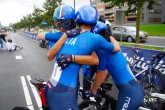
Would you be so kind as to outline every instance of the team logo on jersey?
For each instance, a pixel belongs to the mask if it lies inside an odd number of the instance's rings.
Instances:
[[[68,40],[64,43],[71,45],[73,45],[74,46],[77,40],[77,38],[72,38],[70,39],[66,39]]]
[[[96,26],[93,30],[93,33],[97,33],[98,29],[99,30]]]

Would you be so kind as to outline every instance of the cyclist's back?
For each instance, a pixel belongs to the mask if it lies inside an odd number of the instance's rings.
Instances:
[[[116,85],[117,84],[123,84],[129,82],[131,80],[135,79],[134,75],[133,74],[129,69],[129,65],[128,65],[126,60],[122,52],[111,53],[111,54],[108,53],[102,50],[101,50],[102,52],[99,53],[98,51],[97,54],[100,58],[100,53],[101,53],[103,58],[103,54],[106,59],[106,67],[110,73],[113,78],[113,79]],[[104,61],[103,59],[101,62]],[[122,73],[121,71],[122,69]],[[119,74],[120,72],[120,76]],[[101,67],[101,64],[100,65]]]

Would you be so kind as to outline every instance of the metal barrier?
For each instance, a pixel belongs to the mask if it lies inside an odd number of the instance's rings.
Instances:
[[[24,36],[28,37],[36,41],[40,41],[39,40],[36,36],[37,36],[37,33],[25,32],[24,31]]]
[[[140,50],[140,51],[139,55],[138,53],[139,59],[146,61],[151,61],[152,57],[152,55],[155,55],[161,52],[162,51],[150,50],[138,48],[130,47],[121,46],[121,49],[125,57],[128,62],[133,62],[133,50],[131,49],[136,49]],[[164,57],[155,68],[158,69],[159,68],[160,71],[161,72],[165,75],[165,57]],[[141,63],[137,65],[139,67],[137,68],[142,68],[143,69],[147,67],[147,65],[146,64],[141,62]],[[160,68],[158,67],[161,67],[162,68]]]

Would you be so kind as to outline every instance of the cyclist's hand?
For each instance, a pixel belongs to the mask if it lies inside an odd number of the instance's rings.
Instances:
[[[80,34],[81,29],[79,28],[73,28],[75,29],[68,30],[66,31],[66,35],[69,37],[67,38],[74,37]]]
[[[84,91],[86,95],[86,97],[91,97],[95,95],[90,91],[92,90],[86,90]]]
[[[57,62],[58,66],[59,66],[63,69],[64,68],[72,62],[73,62],[72,57],[72,55],[66,54],[61,54],[61,55],[57,60]]]

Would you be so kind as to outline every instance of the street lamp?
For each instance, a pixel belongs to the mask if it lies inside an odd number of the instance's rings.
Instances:
[[[75,0],[74,1],[74,11],[75,9]]]

